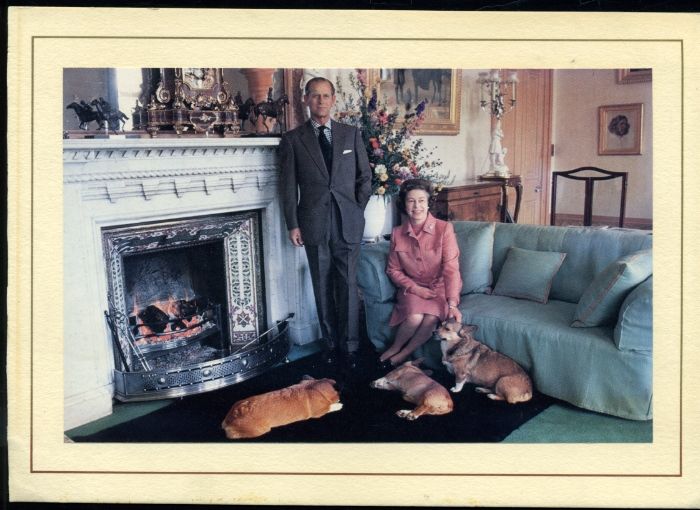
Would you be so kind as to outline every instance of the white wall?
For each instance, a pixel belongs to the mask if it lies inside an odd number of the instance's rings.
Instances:
[[[555,155],[552,161],[552,171],[569,170],[584,166],[593,166],[609,170],[628,172],[628,182],[626,218],[652,219],[652,186],[653,170],[652,147],[652,82],[625,84],[616,84],[616,69],[604,70],[558,70],[554,71],[553,102],[553,142],[555,146]],[[642,155],[598,156],[598,107],[604,105],[643,103]],[[619,205],[619,186],[613,187],[601,184],[596,186],[593,215],[616,216]],[[558,187],[557,198],[557,212],[583,214],[582,186],[575,191],[572,185]]]
[[[450,169],[455,178],[453,185],[463,184],[468,180],[488,171],[488,150],[490,142],[490,115],[486,112],[481,111],[479,104],[479,89],[476,82],[480,70],[466,70],[462,71],[462,83],[460,125],[460,133],[452,136],[441,136],[433,135],[425,136],[425,142],[428,147],[437,146],[436,154],[443,162],[443,169]]]

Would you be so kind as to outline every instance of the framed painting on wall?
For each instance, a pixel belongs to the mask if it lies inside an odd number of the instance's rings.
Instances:
[[[636,68],[634,69],[617,69],[617,83],[620,84],[636,83],[641,82],[648,82],[652,80],[652,68]]]
[[[426,99],[426,119],[418,132],[423,135],[455,135],[459,133],[460,123],[461,89],[462,74],[460,69],[405,69],[384,68],[368,70],[369,83],[378,83],[378,93],[380,98],[385,98],[389,109],[398,108],[402,116],[406,111],[406,105],[410,104],[411,110],[421,101]]]
[[[637,155],[641,154],[643,103],[632,103],[634,104],[606,105],[599,107],[599,132],[598,155]]]

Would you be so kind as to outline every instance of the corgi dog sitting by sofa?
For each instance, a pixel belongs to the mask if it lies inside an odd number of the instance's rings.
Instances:
[[[476,392],[486,393],[488,397],[494,400],[504,400],[510,403],[516,403],[528,401],[532,396],[532,383],[529,377],[521,367],[510,358],[493,350],[474,339],[473,334],[479,327],[475,325],[463,325],[453,319],[443,322],[436,332],[441,342],[442,361],[449,372],[455,375],[455,386],[449,390],[455,393],[460,392],[465,383],[472,383],[477,385]]]

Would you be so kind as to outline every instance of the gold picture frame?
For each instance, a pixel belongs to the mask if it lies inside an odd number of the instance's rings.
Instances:
[[[617,69],[617,84],[624,84],[644,82],[648,82],[652,81],[652,68],[638,68],[634,69]]]
[[[643,103],[633,103],[631,104],[605,105],[599,107],[599,132],[598,155],[641,155],[643,108]]]
[[[303,99],[303,89],[305,76],[303,68],[284,68],[283,72],[284,80],[284,90],[289,100],[289,104],[286,109],[285,118],[285,129],[288,131],[304,123],[305,121]]]
[[[405,103],[410,102],[413,108],[421,100],[428,99],[425,111],[426,119],[418,131],[420,135],[457,135],[460,131],[460,120],[462,77],[461,69],[384,69],[368,69],[369,83],[377,84],[379,98],[386,104],[389,109],[398,108],[401,114],[405,113]]]

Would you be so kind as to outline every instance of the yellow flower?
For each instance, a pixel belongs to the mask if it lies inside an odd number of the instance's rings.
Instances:
[[[380,187],[376,190],[376,194],[378,195],[382,195],[385,194],[385,190],[386,191],[384,187]]]
[[[389,177],[387,173],[384,173],[380,175],[379,178],[380,181],[383,182],[389,179],[387,178]]]

